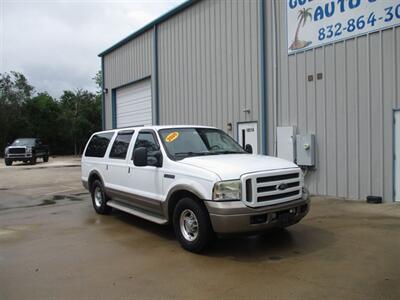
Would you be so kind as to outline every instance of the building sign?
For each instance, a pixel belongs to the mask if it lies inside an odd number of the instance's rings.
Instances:
[[[373,31],[379,30],[386,27],[400,24],[400,0],[287,0],[287,6],[288,53],[290,53],[315,47],[328,43]]]

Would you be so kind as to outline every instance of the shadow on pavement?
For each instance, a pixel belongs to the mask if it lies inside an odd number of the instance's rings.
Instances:
[[[202,255],[213,257],[225,257],[239,261],[254,262],[268,260],[272,260],[276,261],[291,257],[299,257],[313,252],[322,250],[336,241],[335,237],[333,233],[318,227],[299,223],[287,229],[272,229],[263,233],[250,235],[242,235],[222,236],[215,239]],[[108,233],[114,235],[125,235],[134,229],[144,231],[165,240],[176,240],[172,226],[161,226],[123,212],[117,210],[113,210],[112,217],[126,224],[122,229],[121,226],[112,226],[104,228]]]

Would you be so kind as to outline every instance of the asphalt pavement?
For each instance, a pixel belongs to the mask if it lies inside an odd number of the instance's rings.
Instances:
[[[301,223],[284,230],[271,231],[262,235],[224,237],[219,239],[201,256],[182,250],[175,238],[171,227],[157,225],[115,210],[110,216],[100,216],[94,212],[89,195],[81,186],[79,158],[56,158],[47,163],[40,163],[33,167],[22,164],[10,167],[0,166],[0,299],[359,299],[400,299],[400,204],[367,204],[362,202],[313,197],[311,212]]]

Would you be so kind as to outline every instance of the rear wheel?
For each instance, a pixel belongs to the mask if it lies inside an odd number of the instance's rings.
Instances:
[[[100,180],[95,180],[92,185],[91,192],[91,194],[93,206],[95,210],[98,214],[108,214],[111,212],[112,208],[108,206],[107,205],[106,203],[108,199],[105,193],[103,185]]]
[[[185,249],[192,252],[199,253],[207,246],[212,239],[213,233],[208,213],[205,207],[195,200],[190,198],[182,198],[177,204],[174,210],[173,219],[173,223],[175,234],[181,245]]]
[[[5,165],[7,166],[11,166],[13,162],[11,162],[13,161],[9,159],[5,159]]]
[[[43,158],[43,162],[48,162],[49,158],[48,156],[44,156]]]

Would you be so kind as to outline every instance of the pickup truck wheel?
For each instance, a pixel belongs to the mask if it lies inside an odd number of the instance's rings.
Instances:
[[[107,205],[106,203],[108,199],[105,193],[103,185],[100,180],[95,180],[92,185],[91,192],[91,194],[93,206],[95,210],[98,214],[108,214],[111,212],[112,208],[108,206]]]
[[[30,163],[31,165],[35,165],[37,161],[37,160],[36,156],[32,156],[31,160],[30,158]]]
[[[43,162],[48,162],[49,158],[48,156],[44,156],[43,158]]]
[[[7,166],[11,166],[13,162],[11,161],[13,160],[5,159],[5,165]]]
[[[208,245],[213,235],[212,229],[207,210],[198,202],[190,198],[182,198],[177,204],[174,210],[173,219],[173,225],[175,234],[181,245],[185,249],[192,252],[199,253]]]

